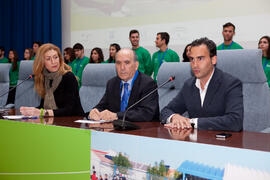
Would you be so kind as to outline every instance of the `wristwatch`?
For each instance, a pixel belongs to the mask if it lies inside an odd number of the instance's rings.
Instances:
[[[195,123],[194,121],[196,120],[193,118],[190,119],[190,123],[192,127],[193,129],[195,125]]]

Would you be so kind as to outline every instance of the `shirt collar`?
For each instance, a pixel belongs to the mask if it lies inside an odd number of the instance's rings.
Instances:
[[[123,80],[121,80],[122,84],[127,83],[130,85],[134,77],[136,73],[136,71],[133,76],[133,77],[132,77],[126,82]]]
[[[122,84],[127,83],[130,85],[132,81],[133,78],[129,79],[126,83],[124,80],[121,80]],[[133,77],[134,77],[134,76],[133,75]]]

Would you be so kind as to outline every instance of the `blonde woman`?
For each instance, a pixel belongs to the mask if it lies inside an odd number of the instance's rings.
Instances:
[[[78,89],[78,83],[69,66],[64,63],[64,60],[59,48],[52,44],[48,43],[41,46],[38,51],[33,65],[33,72],[35,76],[35,89],[38,94],[41,98],[41,103],[38,108],[32,107],[21,107],[20,111],[23,115],[30,116],[70,116],[74,115],[83,116],[84,114],[80,101]]]

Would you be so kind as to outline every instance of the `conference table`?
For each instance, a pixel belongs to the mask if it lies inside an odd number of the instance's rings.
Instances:
[[[71,117],[53,117],[45,118],[41,121],[40,119],[31,119],[15,120],[30,123],[37,123],[56,126],[60,126],[74,128],[86,129],[90,129],[98,131],[104,131],[108,132],[125,134],[148,137],[174,140],[192,142],[206,144],[216,145],[220,146],[240,148],[270,152],[270,133],[264,133],[243,131],[239,132],[228,132],[232,134],[231,137],[224,139],[217,139],[215,135],[224,131],[200,130],[193,129],[187,130],[183,130],[171,129],[167,128],[163,125],[158,122],[133,122],[141,128],[137,130],[123,131],[117,131],[113,129],[112,123],[107,123],[90,125],[85,123],[78,123],[74,121],[84,119],[84,117],[77,116],[73,116]],[[5,113],[11,115],[19,114],[18,110],[12,109]],[[191,138],[195,134],[197,138]]]
[[[189,174],[190,164],[200,170],[207,170],[203,172],[195,171],[192,172],[206,173],[201,177],[208,177],[208,172],[219,172],[220,177],[225,176],[225,172],[230,168],[228,164],[241,165],[241,168],[246,167],[255,168],[262,171],[270,172],[269,164],[270,160],[270,133],[264,133],[243,131],[239,132],[226,132],[232,134],[232,136],[224,139],[217,139],[215,135],[224,131],[217,131],[190,129],[180,130],[167,128],[159,122],[133,122],[141,128],[136,130],[120,131],[114,130],[112,123],[92,124],[74,122],[85,118],[78,116],[71,117],[49,117],[38,119],[32,119],[4,120],[0,116],[0,138],[3,138],[0,142],[0,179],[45,179],[89,179],[95,170],[100,175],[108,174],[110,178],[118,172],[116,170],[112,171],[113,164],[110,159],[117,153],[122,153],[127,154],[136,159],[133,163],[138,165],[135,167],[147,167],[148,163],[144,165],[141,164],[146,158],[149,163],[154,163],[151,158],[165,160],[172,168],[185,174]],[[131,172],[133,179],[144,179],[148,177],[146,169],[135,170],[134,168]],[[11,109],[0,114],[1,116],[6,115],[13,115],[20,114],[18,110]],[[171,155],[168,158],[168,151]],[[144,160],[139,160],[142,156]],[[202,162],[207,165],[200,164]],[[240,170],[236,170],[237,174]]]

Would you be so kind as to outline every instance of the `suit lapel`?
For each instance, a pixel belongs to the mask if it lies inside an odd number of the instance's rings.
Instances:
[[[115,103],[115,107],[117,107],[117,112],[120,112],[121,100],[121,94],[120,96],[121,92],[120,85],[121,81],[118,77],[117,80],[115,84],[114,83],[114,88],[113,93],[114,91],[113,97],[117,97],[115,98],[116,100],[113,104]]]
[[[206,94],[204,101],[203,108],[206,108],[210,103],[211,105],[212,100],[214,99],[217,92],[220,87],[221,83],[220,79],[221,77],[220,70],[216,68],[215,67],[215,71],[212,77],[212,78],[209,83]]]
[[[201,110],[202,106],[201,108],[201,103],[200,92],[198,88],[197,88],[195,84],[196,80],[195,76],[192,83],[192,87],[189,100],[195,102],[191,104],[194,104],[196,111]]]

